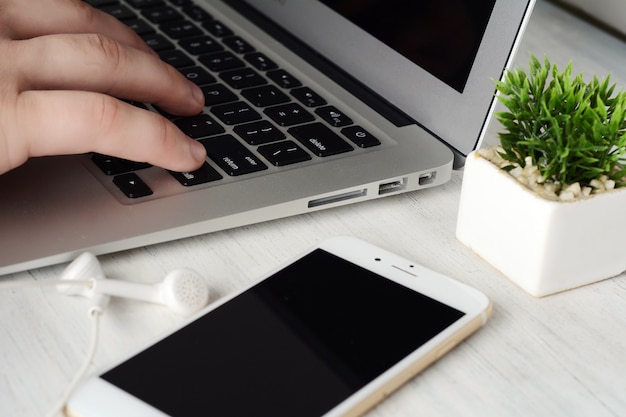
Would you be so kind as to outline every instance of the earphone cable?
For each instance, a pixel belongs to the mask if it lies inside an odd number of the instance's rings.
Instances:
[[[0,290],[6,290],[19,289],[33,287],[53,286],[64,285],[78,285],[89,286],[93,285],[93,280],[74,280],[70,281],[66,280],[56,279],[54,280],[39,280],[35,281],[27,280],[21,280],[0,282]]]
[[[68,400],[78,385],[82,380],[86,374],[91,364],[96,352],[99,337],[100,317],[103,313],[101,308],[98,306],[94,306],[90,308],[89,313],[92,323],[92,329],[89,347],[85,358],[82,365],[68,386],[65,392],[53,409],[50,412],[46,417],[52,417],[61,416]]]

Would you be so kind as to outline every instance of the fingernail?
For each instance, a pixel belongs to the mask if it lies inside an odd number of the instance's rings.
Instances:
[[[206,150],[204,146],[199,142],[192,140],[192,142],[190,145],[190,150],[193,157],[197,162],[204,161],[206,158]]]
[[[205,99],[204,94],[200,88],[195,84],[193,84],[192,91],[192,95],[194,98],[196,102],[200,103],[204,106]]]

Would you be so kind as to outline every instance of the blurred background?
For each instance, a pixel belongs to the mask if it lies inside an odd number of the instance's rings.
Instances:
[[[595,24],[609,31],[614,32],[614,34],[626,39],[626,0],[552,0],[553,2],[561,5],[569,9],[574,13],[578,14]]]

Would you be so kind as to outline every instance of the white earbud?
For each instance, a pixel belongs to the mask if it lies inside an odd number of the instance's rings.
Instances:
[[[81,295],[89,297],[101,297],[116,296],[130,298],[160,304],[167,306],[179,314],[186,315],[196,312],[207,304],[209,296],[209,291],[205,282],[200,275],[189,269],[181,269],[170,272],[160,284],[143,284],[117,280],[107,279],[104,275],[96,258],[93,254],[86,252],[81,255],[66,268],[62,275],[61,280],[88,280],[92,282],[87,286],[67,284],[60,284],[56,287],[60,292],[70,295]],[[97,302],[108,302],[101,299]]]
[[[93,281],[106,279],[106,278],[96,257],[89,252],[85,252],[68,265],[61,275],[61,280],[86,280]],[[104,294],[97,294],[92,291],[92,282],[88,285],[71,284],[61,284],[57,285],[57,290],[62,293],[68,295],[79,295],[92,298],[94,303],[90,309],[90,313],[97,311],[102,312],[102,309],[110,302],[110,297]]]

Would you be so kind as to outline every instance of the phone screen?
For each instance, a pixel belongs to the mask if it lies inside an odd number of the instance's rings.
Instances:
[[[327,252],[317,249],[263,281],[101,376],[106,380],[165,413],[175,417],[198,415],[245,417],[256,415],[279,417],[319,417],[367,384],[464,315],[459,311]]]

